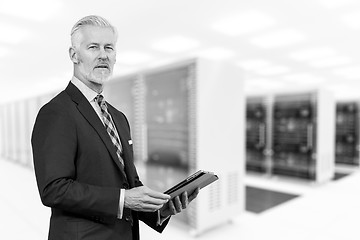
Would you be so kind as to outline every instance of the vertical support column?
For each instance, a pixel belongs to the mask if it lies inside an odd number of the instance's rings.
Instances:
[[[266,97],[266,104],[267,108],[266,115],[266,123],[267,127],[266,142],[265,156],[266,166],[266,175],[270,177],[271,175],[272,177],[273,159],[273,152],[274,154],[273,145],[273,120],[274,116],[273,115],[273,111],[274,97],[271,95]]]

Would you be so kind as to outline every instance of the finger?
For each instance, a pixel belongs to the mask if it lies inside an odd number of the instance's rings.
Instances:
[[[151,189],[147,189],[150,190],[147,193],[150,197],[159,199],[168,200],[171,198],[170,195],[161,193],[162,192],[158,192]]]
[[[174,202],[175,208],[178,214],[179,213],[182,211],[182,207],[181,204],[182,206],[179,196],[177,196],[174,198]]]
[[[170,200],[169,203],[169,209],[171,213],[171,215],[175,215],[176,214],[176,210],[172,200]]]
[[[185,209],[187,208],[188,204],[188,198],[186,190],[181,196],[181,200],[182,208]]]
[[[144,203],[146,203],[156,205],[162,205],[168,202],[168,200],[166,199],[162,199],[156,198],[149,196],[145,196],[143,199]]]
[[[162,208],[161,207],[164,205],[160,205],[146,204],[142,204],[144,205],[140,208],[142,209],[138,209],[141,211],[148,212],[153,212],[158,210]]]
[[[194,192],[188,197],[188,203],[189,203],[194,199],[196,198],[200,190],[199,188],[196,188]]]

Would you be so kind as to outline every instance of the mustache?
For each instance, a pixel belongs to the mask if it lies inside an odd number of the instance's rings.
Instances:
[[[105,68],[110,69],[110,63],[107,61],[100,61],[102,62],[98,62],[95,66],[94,68]]]

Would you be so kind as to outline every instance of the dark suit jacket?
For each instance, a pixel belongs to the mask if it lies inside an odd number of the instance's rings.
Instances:
[[[88,101],[78,89],[70,82],[66,89],[41,108],[37,117],[32,134],[32,146],[35,171],[38,187],[43,204],[51,208],[52,212],[50,222],[49,239],[56,240],[88,239],[101,240],[126,240],[139,239],[139,220],[143,221],[158,232],[162,232],[167,224],[168,220],[160,226],[156,226],[157,218],[157,213],[135,212],[125,208],[122,219],[117,219],[119,200],[120,188],[128,189],[142,185],[135,168],[133,161],[133,146],[127,142],[131,139],[129,124],[124,114],[108,104],[109,111],[112,116],[121,139],[126,176],[120,165],[115,149],[100,119]]]

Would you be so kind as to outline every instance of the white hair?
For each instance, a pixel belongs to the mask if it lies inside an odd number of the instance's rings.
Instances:
[[[115,27],[108,21],[104,18],[99,16],[93,15],[89,15],[79,20],[73,27],[71,31],[71,40],[72,46],[76,46],[79,44],[79,40],[81,35],[79,31],[82,27],[87,26],[91,26],[106,27],[111,28],[117,39],[117,31]]]

